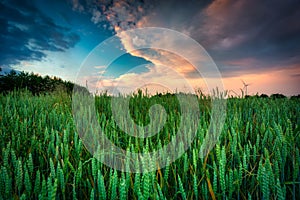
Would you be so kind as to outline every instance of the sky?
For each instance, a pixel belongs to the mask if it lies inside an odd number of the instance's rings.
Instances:
[[[241,90],[245,91],[243,83],[249,84],[246,92],[251,95],[263,93],[267,94],[280,93],[290,96],[300,94],[300,26],[300,0],[193,0],[189,1],[169,0],[145,0],[141,1],[127,0],[98,0],[42,0],[0,0],[0,65],[2,69],[13,69],[45,75],[58,76],[65,80],[81,83],[86,80],[89,88],[94,88],[112,90],[117,87],[130,91],[145,87],[165,91],[183,90],[187,88],[200,89],[205,92],[211,92],[211,88],[206,85],[212,82],[221,80],[225,90],[229,90],[232,95],[241,95]],[[149,27],[157,27],[173,30],[197,42],[203,49],[200,54],[186,43],[164,35],[157,35],[145,34],[150,38],[131,36],[128,31]],[[220,76],[201,77],[193,64],[195,60],[206,60],[201,62],[204,68],[210,69],[216,66]],[[177,48],[187,56],[178,55],[173,52],[160,49],[151,49],[135,50],[134,43],[142,44],[145,40],[152,45],[163,47]],[[100,53],[101,44],[111,38],[115,38],[106,48],[104,53]],[[112,55],[119,51],[123,53],[119,57],[112,60]],[[170,45],[170,40],[175,43]]]

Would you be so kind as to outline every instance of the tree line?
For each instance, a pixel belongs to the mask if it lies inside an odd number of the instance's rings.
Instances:
[[[56,91],[66,92],[67,94],[71,95],[73,91],[75,84],[69,81],[65,81],[60,78],[56,77],[51,77],[47,75],[43,77],[39,75],[22,71],[23,72],[17,72],[12,69],[9,73],[5,74],[0,74],[0,93],[7,93],[14,90],[25,89],[29,91],[34,95],[49,93]],[[258,94],[251,96],[246,94],[245,98],[266,98],[277,99],[288,98],[282,94],[277,93],[269,95],[265,94],[258,95]],[[80,90],[88,93],[88,90],[84,87],[76,85],[76,91]],[[300,94],[289,97],[292,99],[300,99]],[[164,94],[168,96],[172,94]],[[163,94],[158,94],[159,97]],[[0,67],[0,73],[2,70]]]
[[[65,81],[60,78],[53,76],[55,77],[45,76],[43,77],[37,74],[25,72],[24,71],[20,72],[17,72],[13,70],[12,69],[9,73],[5,74],[0,74],[0,93],[4,93],[5,94],[11,91],[16,90],[25,89],[29,91],[34,95],[44,94],[54,92],[56,91],[65,92],[70,95],[71,95],[75,84],[69,81]],[[78,86],[75,88],[81,88],[86,91],[86,88]]]

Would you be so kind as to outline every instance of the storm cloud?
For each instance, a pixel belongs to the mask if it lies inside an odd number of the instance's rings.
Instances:
[[[46,55],[46,51],[56,52],[61,51],[62,52],[74,46],[80,39],[76,33],[72,33],[69,28],[61,26],[56,24],[53,19],[44,14],[41,10],[36,7],[33,1],[23,1],[12,0],[8,1],[0,1],[0,44],[1,42],[0,51],[0,66],[7,66],[20,63],[22,61],[27,61],[42,60]]]
[[[299,68],[300,58],[300,25],[299,21],[300,17],[300,2],[296,0],[268,0],[264,1],[254,0],[250,1],[246,0],[228,0],[182,1],[174,0],[161,1],[155,0],[133,1],[129,0],[125,1],[119,1],[101,0],[96,2],[88,1],[81,1],[85,7],[92,15],[91,20],[96,24],[106,20],[111,24],[110,28],[117,32],[133,28],[150,27],[156,26],[173,29],[187,34],[200,43],[208,52],[216,62],[225,76],[236,75],[249,72],[253,72],[284,68]]]

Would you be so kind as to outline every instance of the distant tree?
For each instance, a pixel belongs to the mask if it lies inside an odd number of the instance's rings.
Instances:
[[[245,99],[252,98],[260,98],[260,96],[258,94],[258,93],[254,95],[245,95],[244,97]]]
[[[15,70],[12,69],[9,73],[9,75],[14,76],[17,74]]]
[[[267,98],[270,97],[266,94],[262,94],[261,93],[260,98]]]
[[[294,95],[289,98],[295,100],[297,99],[300,99],[300,94],[296,95]]]
[[[15,89],[25,89],[29,90],[32,94],[36,95],[46,93],[53,92],[58,90],[62,92],[64,92],[68,94],[72,94],[74,86],[74,83],[72,83],[68,81],[64,81],[61,79],[57,77],[51,78],[48,76],[42,77],[36,74],[32,73],[23,72],[17,73],[13,70],[9,72],[11,73],[5,74],[7,75],[0,76],[0,83],[1,93],[9,93],[7,92],[12,91]],[[87,89],[83,87],[76,85],[77,90],[80,89],[80,90],[88,93]]]
[[[286,98],[286,96],[282,94],[276,93],[277,94],[272,94],[270,97],[273,99],[279,99]]]

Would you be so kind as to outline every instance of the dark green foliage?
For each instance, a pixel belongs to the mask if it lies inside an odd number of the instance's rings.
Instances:
[[[262,94],[261,93],[260,98],[267,98],[270,97],[266,94]]]
[[[270,98],[275,99],[281,99],[286,98],[286,96],[282,94],[276,93],[277,94],[272,94],[270,97]]]
[[[300,99],[300,94],[296,95],[294,95],[289,98],[295,100],[297,99]]]
[[[71,95],[73,90],[74,84],[68,81],[64,81],[61,79],[56,77],[52,77],[46,76],[42,77],[36,74],[24,72],[16,73],[16,72],[12,70],[11,72],[5,75],[1,76],[0,77],[0,89],[1,87],[0,93],[4,93],[6,94],[11,91],[16,90],[22,89],[26,89],[35,95],[42,94],[50,93],[55,91],[58,92],[65,92],[69,95]],[[77,89],[82,89],[83,91],[84,87],[76,86]]]

